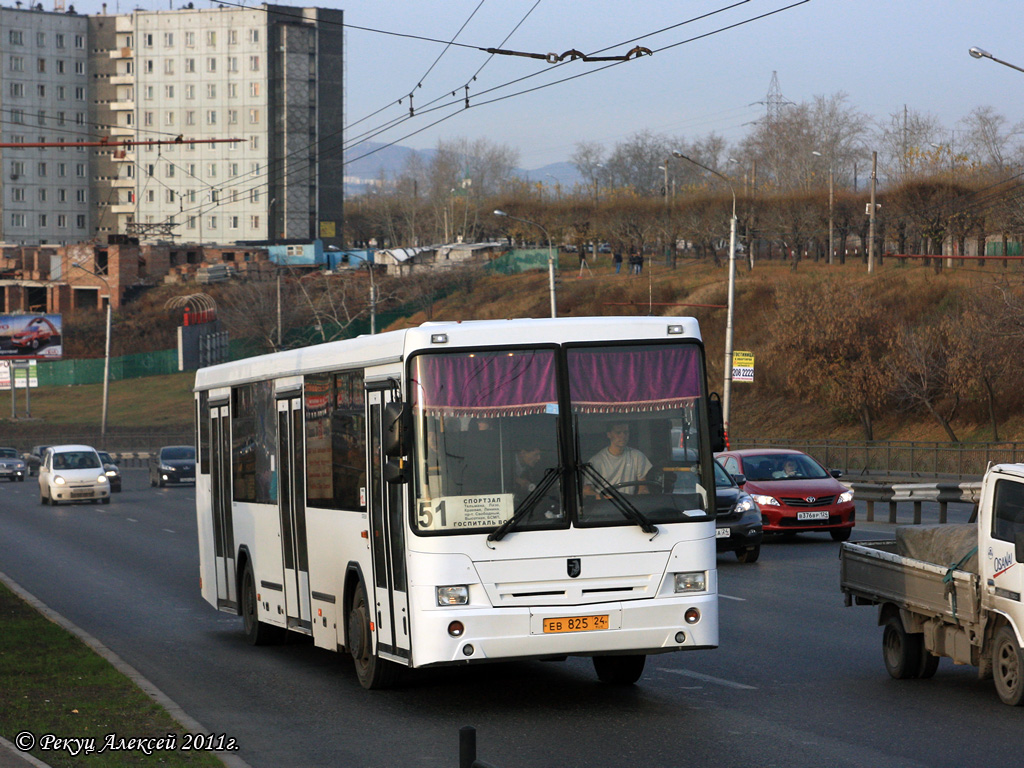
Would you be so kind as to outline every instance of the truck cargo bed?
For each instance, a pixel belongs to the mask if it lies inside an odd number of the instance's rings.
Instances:
[[[918,614],[943,618],[953,623],[976,624],[980,617],[980,577],[976,574],[961,570],[953,570],[950,582],[945,582],[949,567],[903,556],[896,552],[896,541],[880,541],[842,544],[840,552],[840,585],[849,602],[853,598],[859,603],[882,603],[889,602]]]

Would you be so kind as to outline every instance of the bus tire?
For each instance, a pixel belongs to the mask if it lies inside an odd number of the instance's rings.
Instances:
[[[367,690],[385,689],[393,685],[397,679],[398,667],[386,660],[382,659],[374,652],[370,625],[371,621],[371,612],[364,584],[359,582],[353,596],[352,606],[347,616],[347,645],[353,661],[360,684]]]
[[[274,626],[258,620],[258,603],[254,576],[251,564],[247,564],[243,577],[242,586],[242,612],[246,637],[249,643],[254,646],[278,644],[284,640],[286,630],[280,627]]]
[[[923,651],[923,635],[907,633],[898,613],[890,616],[884,625],[883,634],[883,659],[887,670],[893,679],[912,679],[917,677],[922,667],[921,655]]]
[[[1014,707],[1024,704],[1024,657],[1017,643],[1016,635],[1010,626],[1004,624],[996,632],[993,645],[993,672],[995,688],[1002,702]]]
[[[594,666],[599,680],[605,683],[617,685],[632,685],[639,680],[645,667],[646,655],[642,654],[635,655],[599,656],[593,657]]]

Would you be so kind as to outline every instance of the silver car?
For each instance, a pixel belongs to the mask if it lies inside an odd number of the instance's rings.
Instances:
[[[11,482],[18,481],[24,481],[27,474],[27,465],[15,448],[0,447],[0,479],[5,479]]]

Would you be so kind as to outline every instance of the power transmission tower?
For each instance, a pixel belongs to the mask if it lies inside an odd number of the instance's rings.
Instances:
[[[766,105],[768,124],[776,124],[780,118],[783,107],[794,103],[787,100],[782,94],[776,71],[773,71],[768,93],[764,102],[758,102]]]

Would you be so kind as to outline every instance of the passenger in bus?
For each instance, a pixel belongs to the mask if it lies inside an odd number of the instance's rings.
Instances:
[[[607,433],[609,445],[590,458],[589,462],[605,481],[613,486],[627,484],[618,490],[624,494],[649,493],[648,489],[644,481],[653,464],[642,452],[629,446],[630,426],[625,422],[616,422],[611,424]],[[585,481],[584,494],[590,496],[598,495],[591,483]]]
[[[540,467],[541,449],[534,447],[528,447],[517,450],[514,457],[514,465],[513,470],[515,486],[515,498],[517,503],[522,500],[535,489],[537,484],[541,481],[543,474]]]

